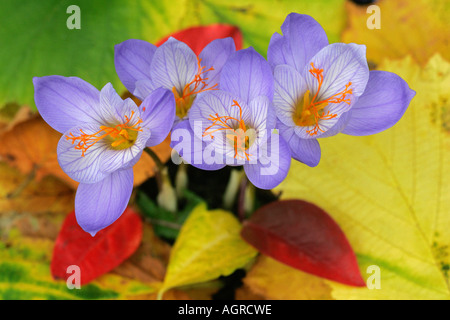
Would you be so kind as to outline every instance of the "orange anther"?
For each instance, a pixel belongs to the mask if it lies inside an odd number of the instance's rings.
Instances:
[[[82,157],[84,157],[87,150],[101,140],[109,136],[115,140],[111,144],[112,147],[116,147],[125,142],[129,140],[129,131],[143,131],[139,125],[143,121],[139,118],[137,122],[133,126],[128,125],[134,115],[134,111],[132,111],[130,117],[125,115],[125,123],[114,126],[100,126],[99,128],[100,130],[92,134],[85,134],[81,128],[79,136],[74,136],[73,133],[66,135],[66,140],[71,140],[73,145],[77,142],[74,148],[82,151]]]
[[[219,131],[228,130],[233,132],[226,134],[226,138],[232,141],[235,152],[234,157],[235,158],[241,157],[239,150],[244,152],[244,157],[248,160],[251,155],[246,152],[248,148],[250,138],[244,134],[246,130],[246,126],[244,121],[242,117],[242,108],[236,100],[233,100],[232,107],[239,107],[239,119],[229,116],[220,116],[216,113],[214,116],[210,115],[208,119],[213,123],[203,131],[203,136],[209,136],[214,140],[214,133]],[[238,128],[232,128],[227,122],[230,120],[238,122],[239,126]],[[218,126],[219,128],[211,130],[213,126]]]

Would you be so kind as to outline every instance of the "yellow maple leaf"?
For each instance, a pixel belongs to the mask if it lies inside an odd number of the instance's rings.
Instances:
[[[432,0],[419,0],[415,1],[403,0],[390,1],[386,0],[376,1],[379,11],[380,29],[368,29],[367,20],[377,12],[367,12],[367,7],[357,5],[348,1],[346,5],[348,20],[348,27],[344,31],[342,35],[343,42],[364,43],[367,47],[367,58],[377,64],[385,58],[402,58],[410,54],[416,62],[422,65],[426,64],[429,58],[437,52],[441,53],[445,59],[450,59],[450,24],[448,24],[448,14],[450,7],[448,2]]]
[[[261,255],[243,280],[244,284],[254,293],[267,299],[296,300],[318,300],[331,299],[331,287],[327,284],[325,280],[315,276],[290,267],[264,255]]]
[[[450,64],[439,55],[434,55],[425,67],[421,67],[410,58],[397,61],[384,61],[380,69],[398,73],[417,93],[405,115],[393,128],[376,135],[364,137],[347,136],[342,134],[335,137],[321,139],[322,159],[318,167],[311,168],[294,161],[287,179],[276,189],[283,192],[282,198],[300,198],[314,203],[326,210],[338,223],[344,231],[356,253],[361,272],[367,279],[373,274],[366,269],[373,265],[380,268],[380,289],[354,288],[331,282],[334,297],[344,299],[450,299],[448,247],[450,243],[450,114]]]

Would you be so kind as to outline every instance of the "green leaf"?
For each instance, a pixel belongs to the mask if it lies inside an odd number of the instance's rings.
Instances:
[[[143,192],[138,192],[137,204],[145,216],[150,217],[155,233],[159,236],[173,241],[177,237],[181,227],[193,209],[204,200],[199,197],[194,193],[187,190],[183,190],[183,194],[186,202],[182,210],[178,212],[174,213],[160,207],[150,198]]]
[[[256,1],[242,0],[176,0],[170,1],[80,0],[75,3],[80,9],[81,29],[67,29],[67,20],[73,13],[66,13],[67,9],[75,1],[65,0],[48,0],[44,1],[22,0],[19,6],[15,0],[2,0],[0,7],[0,37],[5,45],[0,52],[0,109],[6,102],[15,102],[21,105],[26,104],[34,107],[32,78],[36,76],[58,75],[79,77],[100,88],[110,81],[118,92],[124,89],[115,72],[114,63],[114,45],[130,38],[138,38],[154,43],[165,36],[191,26],[222,22],[236,25],[242,30],[246,46],[252,46],[265,56],[271,35],[278,31],[287,14],[293,11],[312,15],[323,25],[331,41],[338,41],[338,37],[345,23],[343,0],[324,0],[301,3],[297,1],[284,1],[260,0]]]
[[[254,257],[258,252],[240,238],[241,225],[231,213],[223,210],[216,210],[208,211],[204,203],[197,206],[190,215],[183,226],[172,250],[167,271],[160,294],[171,288],[209,281],[219,277],[228,275],[237,269],[246,266]]]

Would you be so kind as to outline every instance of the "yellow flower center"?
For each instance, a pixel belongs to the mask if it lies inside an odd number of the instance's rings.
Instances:
[[[138,120],[134,125],[128,125],[135,114],[132,110],[131,117],[125,116],[125,123],[116,125],[104,126],[99,127],[100,130],[92,134],[87,134],[80,128],[80,135],[76,136],[72,133],[65,136],[67,140],[71,140],[72,144],[76,144],[74,148],[82,151],[82,157],[84,157],[87,150],[103,139],[109,144],[112,149],[117,150],[122,150],[131,147],[135,142],[138,136],[138,132],[143,130],[138,125],[143,122],[139,117]]]
[[[325,112],[323,108],[327,107],[330,103],[336,104],[344,102],[350,104],[351,100],[345,96],[352,94],[352,89],[349,89],[351,82],[348,83],[343,90],[324,100],[316,101],[323,83],[323,69],[319,69],[315,68],[313,63],[311,63],[312,68],[308,71],[318,80],[318,88],[314,96],[311,99],[311,94],[309,90],[306,91],[302,99],[299,100],[296,104],[293,116],[294,123],[299,126],[314,126],[314,128],[306,131],[309,135],[313,136],[317,134],[319,131],[324,132],[319,125],[319,120],[329,120],[339,116],[336,114],[331,114],[330,111]]]

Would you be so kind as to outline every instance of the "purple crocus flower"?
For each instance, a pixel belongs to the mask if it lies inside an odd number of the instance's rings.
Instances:
[[[101,91],[81,79],[75,77],[47,76],[33,79],[36,105],[43,119],[53,128],[63,134],[57,148],[58,162],[65,173],[79,183],[75,199],[75,212],[78,223],[84,230],[92,235],[111,224],[123,213],[127,206],[133,187],[133,165],[139,160],[144,148],[159,144],[168,136],[174,117],[174,98],[171,91],[161,88],[153,91],[142,103],[139,108],[131,99],[122,100],[110,84],[105,85]]]
[[[371,135],[382,131],[391,127],[401,118],[415,93],[408,87],[407,83],[396,74],[383,71],[369,71],[365,53],[365,46],[340,43],[328,44],[327,36],[321,26],[310,16],[292,13],[287,16],[281,27],[283,35],[276,33],[272,36],[268,50],[268,60],[273,70],[275,84],[274,105],[277,116],[280,133],[288,142],[293,158],[310,166],[315,166],[320,162],[321,150],[317,139],[332,136],[340,132],[351,135]]]
[[[205,93],[196,99],[190,111],[189,120],[177,124],[172,132],[172,141],[171,145],[186,162],[196,167],[207,170],[216,170],[222,168],[226,165],[237,166],[242,165],[249,180],[257,187],[263,189],[270,189],[276,186],[286,177],[290,164],[291,158],[288,145],[278,134],[273,132],[276,124],[276,117],[273,111],[272,101],[273,97],[273,77],[270,67],[265,59],[252,48],[234,52],[223,67],[219,82],[220,90]]]
[[[127,89],[138,98],[142,100],[157,88],[161,87],[171,90],[175,96],[176,106],[176,123],[180,120],[187,120],[189,110],[198,94],[217,89],[221,70],[228,57],[235,51],[235,44],[232,38],[217,39],[209,43],[198,56],[184,43],[174,38],[170,38],[159,47],[145,41],[133,39],[127,40],[115,46],[115,65],[118,76]]]

